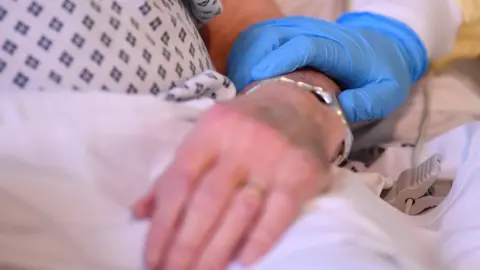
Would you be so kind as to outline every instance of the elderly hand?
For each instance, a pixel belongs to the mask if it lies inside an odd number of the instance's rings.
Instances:
[[[313,18],[301,17],[288,17],[266,21],[252,26],[240,35],[230,54],[228,66],[228,75],[239,89],[254,81],[277,76],[304,67],[311,67],[336,80],[345,90],[340,94],[339,99],[347,118],[351,122],[367,121],[385,117],[404,101],[412,84],[424,74],[428,65],[426,50],[416,34],[405,25],[392,19],[370,13],[346,13],[336,23]]]
[[[224,269],[235,257],[243,264],[251,264],[265,254],[299,215],[304,204],[318,193],[327,189],[330,185],[329,172],[330,163],[336,155],[343,138],[343,128],[339,117],[308,92],[288,84],[272,82],[264,85],[253,93],[223,104],[218,104],[204,115],[184,142],[173,161],[156,183],[151,191],[134,206],[136,217],[151,218],[152,222],[146,247],[146,261],[150,269],[182,270],[187,269]],[[336,86],[330,82],[330,90]]]

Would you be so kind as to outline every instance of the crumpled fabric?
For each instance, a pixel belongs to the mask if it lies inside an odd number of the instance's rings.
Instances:
[[[222,12],[223,8],[222,4],[220,0],[182,0],[186,6],[190,8],[191,15],[195,20],[197,26],[201,26],[207,23]]]
[[[101,93],[1,93],[0,99],[0,216],[0,266],[32,267],[52,269],[140,269],[142,265],[142,253],[148,222],[131,220],[129,208],[132,202],[147,189],[170,161],[177,146],[202,112],[214,104],[213,100],[204,98],[180,103],[171,103],[147,96],[126,96]],[[415,221],[390,207],[368,188],[362,180],[361,175],[337,168],[335,185],[331,192],[312,201],[304,213],[266,257],[247,269],[316,269],[320,266],[330,269],[441,269],[440,253],[433,252],[438,245],[439,234],[424,224],[418,226]],[[244,269],[241,265],[233,264],[230,269]]]

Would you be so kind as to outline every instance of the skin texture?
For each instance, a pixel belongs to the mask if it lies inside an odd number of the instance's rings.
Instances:
[[[173,161],[149,192],[134,205],[133,212],[137,218],[150,218],[152,222],[146,246],[145,259],[150,269],[184,270],[193,269],[209,270],[224,269],[234,259],[245,265],[251,265],[267,253],[290,225],[295,221],[305,204],[315,196],[328,190],[331,184],[330,163],[337,154],[343,138],[343,127],[339,117],[312,94],[291,84],[272,82],[264,85],[252,93],[215,106],[204,114],[179,149]],[[338,87],[326,77],[318,73],[306,70],[286,75],[338,93]],[[254,182],[253,188],[245,184]]]
[[[223,8],[223,13],[218,16],[207,25],[201,29],[201,34],[206,45],[214,65],[219,72],[225,74],[228,55],[238,35],[250,26],[259,22],[271,19],[284,17],[281,11],[274,0],[245,0],[241,1],[235,0],[222,0]]]

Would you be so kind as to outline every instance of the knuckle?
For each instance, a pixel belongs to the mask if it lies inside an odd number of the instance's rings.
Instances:
[[[238,211],[241,216],[246,219],[251,219],[255,214],[260,206],[261,202],[261,196],[254,191],[245,191],[239,196],[238,201],[239,208]]]
[[[181,192],[184,192],[192,187],[192,180],[196,175],[193,168],[191,168],[183,164],[174,164],[168,168],[165,172],[158,180],[158,186],[157,190],[170,191],[168,192],[163,192],[165,196],[175,196]]]

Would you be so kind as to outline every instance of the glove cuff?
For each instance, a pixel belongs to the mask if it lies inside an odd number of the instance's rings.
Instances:
[[[341,16],[337,21],[340,24],[361,29],[376,31],[388,36],[405,50],[404,56],[410,65],[410,72],[413,83],[420,79],[427,71],[429,63],[427,51],[420,37],[407,25],[397,20],[384,16],[369,12],[350,12]]]

